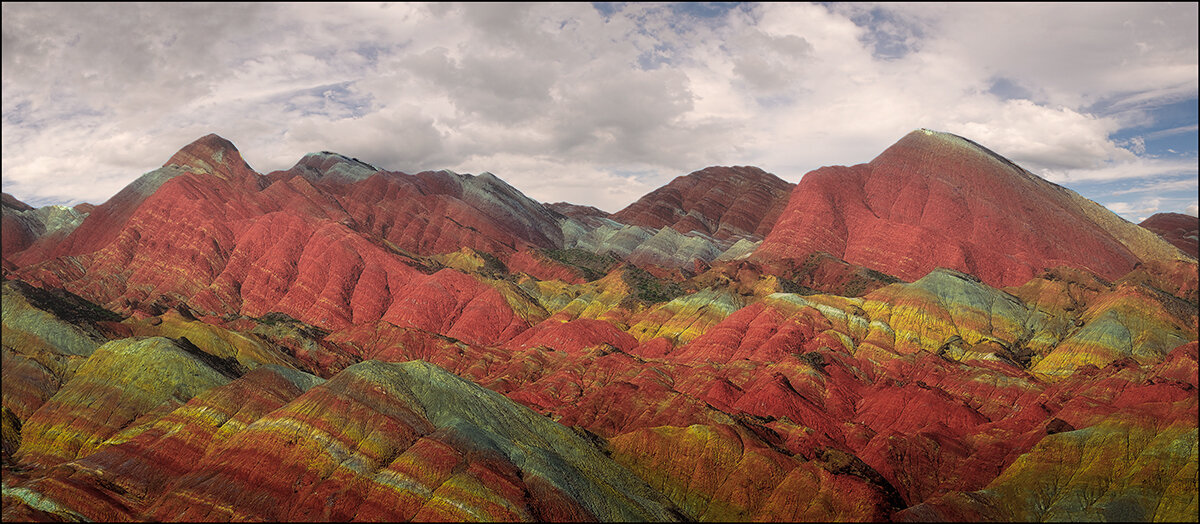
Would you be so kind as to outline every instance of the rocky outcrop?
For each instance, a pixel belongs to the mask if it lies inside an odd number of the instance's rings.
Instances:
[[[314,184],[325,182],[331,182],[335,184],[345,184],[357,182],[369,178],[381,170],[356,159],[349,158],[339,154],[327,151],[316,153],[309,153],[288,170],[288,173],[294,173],[304,177]]]
[[[1119,392],[1109,392],[1113,407],[1100,410],[1084,408],[1082,419],[1078,404],[1066,417],[1088,426],[1076,430],[1073,422],[1055,419],[1065,431],[1052,431],[1019,457],[983,489],[953,491],[900,511],[893,517],[899,521],[939,521],[972,520],[1017,521],[1082,520],[1166,521],[1189,520],[1196,511],[1197,432],[1195,420],[1197,405],[1191,377],[1188,382],[1163,382],[1161,373],[1167,369],[1185,369],[1195,375],[1196,342],[1175,348],[1167,360],[1147,372],[1121,367],[1133,380],[1127,382],[1110,379],[1097,381],[1103,373],[1090,373],[1093,383],[1108,382],[1108,388],[1117,387]]]
[[[757,243],[744,237],[717,239],[697,231],[681,233],[669,227],[654,229],[642,226],[623,224],[607,218],[591,217],[586,225],[574,220],[563,222],[564,241],[566,248],[582,250],[600,256],[610,256],[642,267],[691,270],[697,267],[717,260],[728,260],[742,258],[752,252]]]
[[[33,414],[58,392],[64,383],[72,378],[83,362],[108,340],[107,326],[121,318],[80,298],[60,290],[43,290],[19,281],[4,281],[3,286],[2,360],[3,366],[2,396],[5,427],[3,446],[3,460],[6,465],[21,444],[21,429]]]
[[[13,510],[23,506],[46,507],[45,500],[63,501],[74,509],[69,512],[55,513],[57,517],[79,517],[96,521],[125,521],[140,519],[151,505],[164,494],[177,479],[193,470],[209,451],[215,449],[266,414],[280,407],[322,381],[305,373],[278,366],[264,366],[226,384],[208,389],[171,411],[130,426],[92,453],[52,470],[48,476],[36,478],[14,491],[13,499],[22,501]]]
[[[770,521],[883,521],[892,509],[884,488],[852,474],[837,465],[820,461],[805,461],[786,455],[751,431],[735,426],[716,426],[695,425],[684,428],[666,427],[637,430],[612,439],[614,457],[668,496],[689,516],[698,521],[753,522]]]

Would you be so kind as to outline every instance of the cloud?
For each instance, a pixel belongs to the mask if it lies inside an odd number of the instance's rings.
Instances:
[[[1194,214],[1191,210],[1197,205],[1195,190],[1186,192],[1146,194],[1140,198],[1117,200],[1106,198],[1101,198],[1097,201],[1115,213],[1134,223],[1139,223],[1155,213],[1170,212]]]
[[[1139,223],[1161,210],[1161,201],[1157,199],[1149,199],[1132,202],[1127,202],[1123,201],[1109,202],[1105,204],[1107,208],[1133,223]]]
[[[1183,212],[1196,203],[1196,196],[1200,181],[1196,175],[1196,169],[1194,165],[1190,168],[1191,174],[1164,176],[1129,177],[1077,184],[1083,195],[1093,199],[1130,221],[1136,223],[1157,212]]]
[[[1055,169],[1040,173],[1044,178],[1062,184],[1071,185],[1086,182],[1145,179],[1155,177],[1177,175],[1191,175],[1194,184],[1197,171],[1196,159],[1161,159],[1136,157],[1120,162],[1113,162],[1093,168]]]
[[[1200,125],[1194,124],[1183,126],[1165,129],[1146,134],[1146,138],[1161,138],[1169,136],[1173,136],[1190,132],[1195,132],[1200,129]]]
[[[1144,184],[1131,188],[1112,192],[1111,195],[1118,195],[1138,193],[1174,191],[1186,191],[1192,193],[1196,192],[1200,183],[1196,178],[1184,178],[1186,179],[1157,181],[1149,184]]]
[[[1143,139],[1195,131],[1186,121],[1157,130],[1152,109],[1170,101],[1197,97],[1197,15],[1195,4],[1006,5],[896,4],[746,4],[710,9],[684,5],[492,4],[5,4],[3,8],[3,188],[34,204],[103,200],[195,138],[213,131],[235,142],[253,167],[264,172],[289,167],[306,152],[332,149],[391,170],[453,169],[462,172],[492,171],[537,199],[573,201],[613,211],[675,177],[711,165],[757,165],[792,182],[821,165],[865,163],[914,128],[926,127],[963,135],[1058,183],[1159,180],[1166,176],[1196,178],[1195,151],[1173,158],[1153,158],[1135,143],[1111,138],[1124,129],[1144,125]]]
[[[415,105],[389,107],[362,117],[354,117],[331,120],[315,115],[301,118],[293,124],[283,139],[305,151],[332,150],[357,158],[361,158],[385,169],[399,165],[412,172],[437,169],[453,160],[445,152],[445,135],[435,127],[433,120],[422,114],[420,107]]]
[[[1183,87],[1195,91],[1197,84],[1196,44],[1197,40],[1197,5],[1071,4],[1049,4],[1027,5],[1019,9],[1001,4],[978,5],[966,10],[950,4],[928,4],[919,6],[905,6],[931,22],[934,37],[923,46],[923,51],[959,58],[1005,77],[1019,80],[1037,94],[1035,102],[1079,108],[1114,98],[1124,98],[1133,103],[1140,95]]]

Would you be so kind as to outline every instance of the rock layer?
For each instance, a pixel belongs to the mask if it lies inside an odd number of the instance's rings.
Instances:
[[[1012,520],[1179,519],[1195,514],[1197,349],[1196,262],[1170,244],[956,136],[920,132],[906,138],[871,164],[812,172],[792,193],[788,209],[770,233],[769,174],[719,167],[681,178],[629,210],[627,225],[600,211],[533,202],[491,174],[393,173],[332,152],[309,154],[291,169],[260,176],[222,138],[204,137],[100,207],[67,238],[42,237],[4,262],[3,348],[3,520],[646,520]],[[1064,254],[1063,249],[1096,249],[1092,262]]]
[[[994,286],[1020,285],[1046,268],[1064,265],[1087,269],[1110,281],[1120,277],[1145,260],[1177,260],[1183,256],[1165,241],[1068,190],[1041,179],[979,145],[958,136],[926,130],[913,131],[868,164],[845,167],[826,167],[806,174],[794,191],[785,211],[754,256],[763,261],[796,260],[818,251],[912,281],[940,266],[967,272]]]
[[[1189,255],[1193,258],[1200,258],[1200,219],[1189,215],[1177,213],[1158,213],[1142,221],[1139,225],[1157,234]]]
[[[677,178],[668,184],[646,195],[626,208],[611,215],[612,219],[623,223],[656,229],[669,227],[681,233],[695,231],[723,241],[735,236],[754,236],[761,238],[769,232],[782,212],[793,185],[750,165],[728,167],[711,167]]]

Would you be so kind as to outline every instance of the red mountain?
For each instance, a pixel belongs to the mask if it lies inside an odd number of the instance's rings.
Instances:
[[[1138,225],[1152,231],[1194,258],[1200,258],[1200,219],[1189,215],[1177,213],[1156,213]]]
[[[147,173],[124,188],[106,202],[92,209],[87,219],[66,238],[42,249],[31,249],[13,258],[20,266],[54,257],[91,253],[108,245],[115,240],[135,211],[167,181],[188,173],[208,175],[223,181],[238,180],[253,186],[258,182],[253,176],[253,172],[232,143],[214,134],[210,134],[199,139],[179,151],[159,169]]]
[[[941,266],[972,273],[994,287],[1023,284],[1044,269],[1062,265],[1084,268],[1113,281],[1147,260],[1179,260],[1183,256],[1164,241],[1073,192],[1038,177],[972,141],[950,134],[918,129],[906,136],[867,165],[825,167],[806,174],[796,187],[784,212],[753,258],[792,266],[812,252],[826,252],[854,264],[859,264],[912,281]]]
[[[588,206],[573,204],[565,202],[558,202],[554,203],[546,204],[547,208],[566,216],[578,219],[589,217],[609,218],[611,214],[592,206]]]
[[[958,136],[919,131],[868,164],[811,172],[788,198],[771,199],[772,176],[747,168],[713,168],[681,178],[644,199],[643,226],[622,224],[597,209],[535,203],[493,175],[388,172],[335,153],[311,153],[287,171],[255,174],[227,141],[210,134],[91,212],[85,224],[58,241],[44,234],[4,265],[2,450],[3,520],[454,520],[600,521],[1185,520],[1195,515],[1197,388],[1196,262],[1158,237]],[[1021,272],[1049,263],[1063,264],[1002,291],[979,280],[1018,280]],[[34,225],[33,210],[6,201],[5,214]],[[1192,279],[1190,288],[1161,286],[1164,269]],[[653,264],[695,259],[695,276]],[[756,261],[745,257],[766,234]]]
[[[465,246],[504,258],[529,247],[553,247],[562,242],[555,215],[490,174],[475,176],[433,171],[414,175],[380,172],[364,177],[344,166],[352,160],[334,154],[308,156],[292,170],[261,176],[248,167],[230,142],[211,134],[182,149],[161,169],[148,173],[96,209],[83,224],[57,246],[44,261],[20,259],[19,278],[72,291],[118,311],[152,313],[186,302],[203,313],[259,316],[275,310],[328,329],[382,318],[398,325],[427,329],[466,340],[505,339],[526,327],[496,290],[452,269],[426,275],[412,256],[454,252]]]
[[[457,174],[450,171],[432,171],[409,175],[404,173],[382,171],[360,161],[330,152],[308,154],[291,169],[266,175],[273,180],[287,180],[299,175],[337,200],[352,217],[360,230],[381,236],[407,250],[423,254],[453,252],[464,246],[495,254],[503,258],[530,246],[546,248],[562,245],[562,234],[558,222],[562,216],[527,197],[491,173],[485,172],[477,176]]]
[[[35,209],[7,193],[3,193],[1,203],[3,212],[2,219],[2,233],[0,237],[3,243],[2,251],[6,256],[25,249],[36,239],[36,235],[28,224],[19,217]]]
[[[721,240],[736,236],[756,235],[762,237],[769,232],[785,206],[788,193],[793,185],[755,167],[747,166],[722,167],[717,165],[675,179],[666,185],[648,194],[624,209],[612,215],[612,219],[628,224],[654,228],[670,227],[682,233],[697,231]]]
[[[25,251],[40,253],[55,246],[76,228],[92,210],[90,205],[82,204],[72,207],[53,205],[36,209],[4,192],[2,206],[2,249],[5,269],[15,265],[10,259]]]

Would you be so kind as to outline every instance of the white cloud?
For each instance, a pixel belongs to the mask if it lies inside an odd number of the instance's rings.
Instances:
[[[1149,107],[1197,95],[1196,4],[1004,5],[766,4],[735,7],[712,19],[696,18],[677,5],[629,4],[606,16],[587,4],[431,4],[71,5],[5,3],[3,7],[3,189],[33,203],[101,201],[190,141],[213,131],[235,142],[253,167],[263,172],[287,168],[309,150],[335,150],[391,170],[453,169],[462,172],[492,171],[541,201],[566,200],[614,211],[676,176],[711,165],[757,165],[793,182],[820,165],[865,163],[912,129],[927,127],[965,136],[1059,183],[1196,175],[1196,158],[1151,158],[1135,145],[1110,138],[1126,126],[1152,124]],[[1146,128],[1145,138],[1195,131],[1195,125],[1173,123],[1174,129]]]
[[[1191,193],[1195,193],[1198,188],[1198,180],[1195,178],[1185,179],[1176,180],[1161,180],[1146,184],[1142,184],[1128,189],[1113,191],[1112,195],[1120,195],[1138,193],[1174,191],[1185,191]]]
[[[1147,134],[1145,138],[1161,138],[1191,132],[1195,132],[1200,129],[1200,125],[1192,124],[1191,125],[1181,126],[1157,131]]]
[[[933,37],[922,51],[957,57],[966,62],[975,63],[992,74],[1019,80],[1037,94],[1037,102],[1080,108],[1124,94],[1128,97],[1186,85],[1193,93],[1197,85],[1197,6],[1157,4],[1063,4],[1048,3],[1032,5],[985,4],[966,9],[952,4],[931,4],[903,7],[920,12],[931,20]]]
[[[1112,162],[1092,168],[1054,169],[1046,170],[1038,174],[1049,180],[1069,186],[1083,182],[1112,181],[1119,180],[1142,179],[1164,176],[1179,175],[1191,175],[1194,184],[1197,171],[1196,159],[1163,159],[1136,157],[1119,162]]]
[[[1149,199],[1133,202],[1120,201],[1114,202],[1109,202],[1105,204],[1107,208],[1129,221],[1133,223],[1139,223],[1161,210],[1161,201],[1157,199]]]
[[[1162,193],[1146,194],[1140,198],[1129,200],[1112,200],[1105,198],[1101,198],[1097,201],[1115,213],[1134,223],[1139,223],[1155,213],[1166,212],[1185,213],[1195,215],[1193,210],[1197,203],[1195,190],[1184,192],[1172,193],[1166,192]]]

